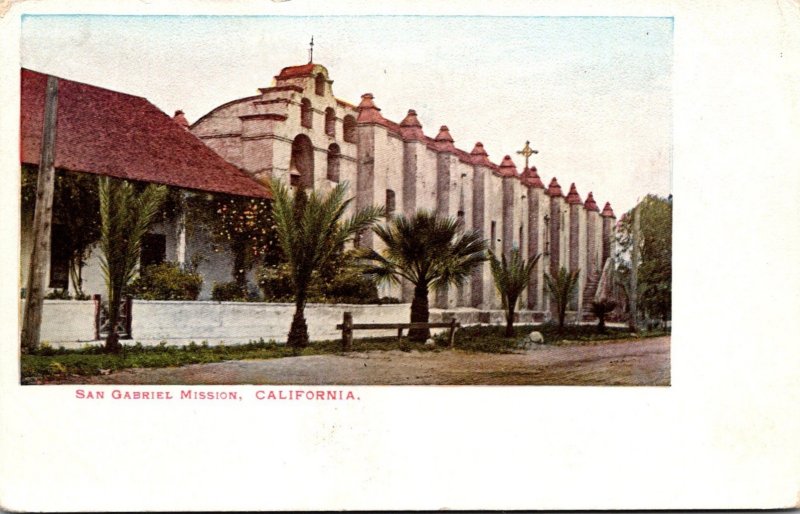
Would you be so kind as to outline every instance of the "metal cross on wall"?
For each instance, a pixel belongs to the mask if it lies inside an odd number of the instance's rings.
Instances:
[[[529,160],[530,156],[534,154],[538,154],[538,150],[535,150],[531,148],[528,141],[526,141],[525,146],[522,150],[515,152],[525,157],[525,168],[529,168]]]

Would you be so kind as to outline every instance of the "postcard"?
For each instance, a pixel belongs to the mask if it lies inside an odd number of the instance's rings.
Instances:
[[[800,475],[798,350],[789,325],[797,311],[797,227],[791,200],[798,183],[796,88],[800,82],[797,6],[737,4],[722,12],[711,4],[587,5],[509,2],[501,5],[404,3],[370,6],[284,2],[198,2],[179,4],[16,3],[5,8],[2,99],[4,225],[2,407],[0,505],[12,510],[604,509],[781,508],[796,506]]]

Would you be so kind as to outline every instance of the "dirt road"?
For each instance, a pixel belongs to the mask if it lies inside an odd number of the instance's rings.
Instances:
[[[447,350],[436,352],[403,352],[399,351],[356,353],[345,355],[318,355],[265,360],[248,360],[184,366],[180,368],[141,369],[126,370],[105,376],[81,377],[80,383],[143,384],[282,384],[305,385],[403,385],[407,384],[476,385],[530,385],[539,384],[562,385],[670,385],[670,336],[647,339],[615,341],[591,345],[543,346],[513,354],[468,353],[458,350]]]

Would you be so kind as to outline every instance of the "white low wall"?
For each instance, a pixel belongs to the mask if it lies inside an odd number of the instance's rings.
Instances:
[[[45,300],[43,303],[42,322],[39,341],[52,343],[71,341],[92,341],[94,337],[94,327],[95,307],[93,301],[58,300]],[[23,309],[24,302],[20,302],[20,309]]]
[[[186,344],[191,341],[201,344],[204,340],[210,344],[228,343],[233,344],[259,340],[285,342],[294,312],[294,304],[194,301],[152,301],[134,300],[132,329],[134,341],[144,344],[157,344],[164,340],[169,344]],[[310,337],[313,341],[339,339],[342,333],[334,328],[341,323],[345,311],[353,312],[354,323],[403,323],[409,321],[410,304],[375,305],[330,304],[308,304],[305,311]],[[41,340],[50,344],[71,347],[79,347],[94,339],[94,306],[92,301],[76,301],[46,300],[44,304]],[[503,311],[482,311],[470,308],[459,308],[450,310],[431,309],[430,322],[445,321],[455,317],[462,326],[480,324],[505,324]],[[541,321],[542,314],[524,310],[518,317],[520,324]],[[396,330],[357,331],[356,337],[395,336]]]
[[[232,302],[210,302],[134,301],[132,331],[135,340],[144,342],[151,340],[160,341],[185,340],[237,343],[262,339],[285,343],[295,309],[293,304],[279,304]],[[308,304],[305,310],[310,339],[315,340],[338,339],[342,333],[334,328],[341,322],[345,311],[352,311],[354,319],[364,323],[390,322],[403,322],[409,318],[410,304],[377,305]],[[374,331],[373,336],[392,335],[393,331]]]

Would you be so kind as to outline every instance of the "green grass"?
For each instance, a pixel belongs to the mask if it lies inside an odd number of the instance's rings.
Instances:
[[[295,356],[340,353],[340,340],[315,342],[299,352],[295,352],[285,344],[261,341],[237,345],[213,345],[192,343],[181,347],[161,345],[153,346],[144,346],[138,343],[131,346],[125,346],[120,354],[106,354],[101,346],[89,346],[83,349],[71,350],[44,346],[35,353],[23,355],[21,365],[22,383],[39,383],[63,379],[71,375],[88,376],[131,368],[160,368],[219,362],[231,360],[260,359],[270,359]],[[632,335],[625,329],[608,327],[606,334],[598,334],[595,326],[568,326],[559,334],[556,326],[551,324],[515,326],[515,338],[503,338],[504,326],[478,326],[461,328],[456,334],[455,347],[463,351],[493,353],[511,353],[518,350],[518,343],[533,330],[541,331],[548,345],[593,344],[614,339],[663,335],[667,332],[654,332]],[[395,337],[354,339],[352,351],[357,352],[398,350],[403,351],[440,351],[446,344],[446,333],[435,337],[437,345],[433,346],[410,342],[406,338],[400,341]]]
[[[457,332],[456,341],[456,347],[466,351],[493,353],[511,353],[519,350],[519,343],[531,332],[535,330],[542,333],[545,344],[560,346],[579,344],[598,344],[602,342],[616,339],[653,337],[668,334],[664,331],[632,333],[626,328],[607,327],[604,334],[599,334],[596,325],[565,326],[560,333],[557,325],[552,323],[545,323],[537,325],[514,325],[514,338],[504,338],[505,327],[483,325],[463,328]]]
[[[163,343],[156,346],[144,346],[139,343],[124,347],[120,354],[106,354],[101,346],[88,346],[82,349],[67,349],[44,346],[34,353],[22,355],[21,374],[23,383],[34,383],[65,378],[70,375],[88,376],[101,374],[104,370],[117,371],[130,368],[158,368],[210,363],[232,360],[259,359],[269,359],[294,356],[340,353],[340,341],[315,342],[299,352],[295,352],[284,344],[262,341],[236,345],[214,345],[190,343],[184,346],[167,346]],[[404,341],[398,342],[397,337],[383,338],[357,339],[353,341],[353,352],[400,350],[432,351],[437,348]]]

